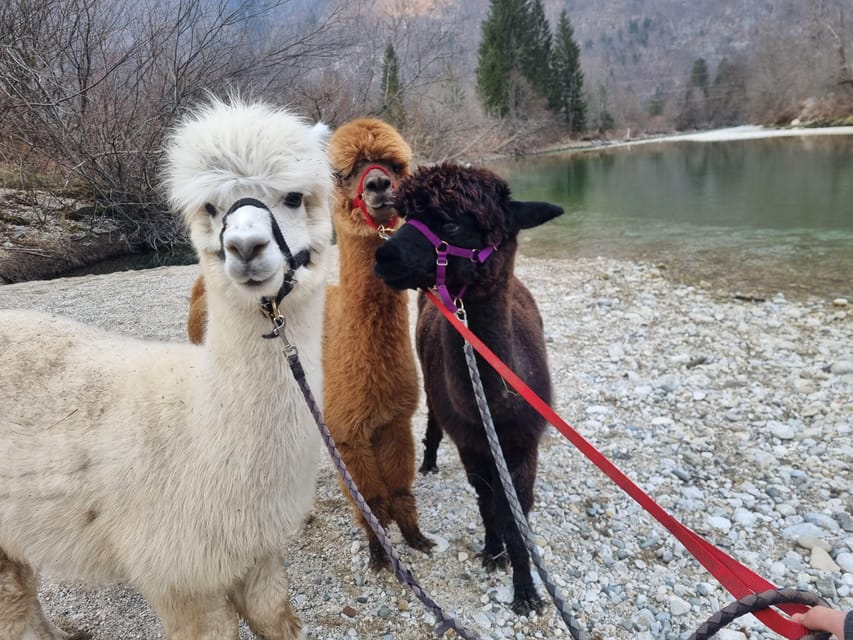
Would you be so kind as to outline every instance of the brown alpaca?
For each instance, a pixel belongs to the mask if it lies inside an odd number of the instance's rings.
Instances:
[[[324,388],[324,417],[350,474],[383,528],[395,520],[409,546],[427,552],[434,545],[419,529],[415,499],[411,492],[415,471],[415,450],[411,424],[418,402],[419,388],[416,365],[409,332],[408,293],[392,290],[373,274],[374,255],[384,236],[399,224],[391,203],[397,182],[410,174],[411,148],[394,128],[379,119],[363,118],[342,125],[329,140],[328,156],[336,178],[332,215],[340,254],[339,285],[327,286],[323,348]],[[187,333],[194,344],[203,342],[206,318],[203,280],[199,277],[192,289]],[[371,568],[379,569],[390,564],[377,539],[359,513],[358,520],[368,534]]]
[[[191,290],[190,305],[187,327],[188,335],[190,342],[197,344],[201,344],[204,338],[206,323],[206,304],[204,280],[200,275],[196,280]]]
[[[330,139],[328,155],[337,179],[333,205],[333,217],[340,257],[340,285],[327,288],[323,351],[325,418],[346,465],[370,507],[383,527],[395,520],[408,545],[425,552],[434,545],[419,530],[415,499],[411,491],[415,473],[415,456],[411,422],[418,403],[419,388],[415,358],[410,337],[407,292],[392,290],[373,274],[374,253],[384,241],[376,227],[394,228],[398,221],[392,202],[397,181],[410,174],[411,149],[394,128],[378,119],[359,119],[339,127]],[[359,514],[358,519],[369,535],[370,566],[378,570],[389,563],[378,541]]]

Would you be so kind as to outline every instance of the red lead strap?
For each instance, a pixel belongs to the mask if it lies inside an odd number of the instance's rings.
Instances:
[[[457,318],[454,312],[441,303],[432,291],[425,291],[428,298],[439,309],[455,328],[499,374],[578,449],[673,534],[698,561],[736,598],[778,588],[700,536],[671,516],[637,485],[558,415]],[[752,614],[767,626],[790,640],[797,640],[809,632],[806,628],[784,617],[772,609],[763,609]],[[797,604],[784,604],[778,607],[788,614],[808,611],[808,606]]]

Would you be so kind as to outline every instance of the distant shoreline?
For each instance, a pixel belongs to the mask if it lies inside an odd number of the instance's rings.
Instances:
[[[721,142],[786,137],[838,135],[853,135],[853,126],[821,127],[801,127],[777,128],[758,125],[741,125],[737,126],[691,132],[644,136],[611,141],[607,140],[597,141],[587,144],[555,146],[520,155],[520,157],[541,155],[554,153],[596,151],[634,146],[642,144],[680,142]]]

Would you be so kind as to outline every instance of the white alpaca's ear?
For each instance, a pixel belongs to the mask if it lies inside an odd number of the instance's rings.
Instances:
[[[311,134],[315,141],[318,143],[326,150],[331,133],[331,130],[329,126],[322,122],[316,122],[311,129]]]

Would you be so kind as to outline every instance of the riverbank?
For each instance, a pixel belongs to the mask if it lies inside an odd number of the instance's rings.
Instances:
[[[557,412],[677,519],[775,584],[816,590],[837,607],[853,608],[853,309],[847,301],[815,298],[797,303],[779,295],[761,302],[726,296],[712,290],[675,283],[653,264],[610,259],[544,260],[521,257],[517,269],[538,300],[544,320]],[[542,443],[531,525],[546,564],[581,622],[595,640],[658,640],[682,638],[732,599],[671,535],[606,478],[553,428]],[[324,455],[313,517],[286,551],[292,581],[292,599],[311,640],[423,640],[431,635],[432,615],[389,574],[374,575],[366,569],[367,553],[328,459]],[[476,500],[449,442],[439,449],[439,474],[417,478],[414,487],[423,528],[439,542],[429,558],[403,546],[395,528],[391,536],[416,578],[439,604],[485,639],[569,638],[552,605],[533,618],[516,617],[508,606],[510,576],[504,572],[485,574],[476,555],[483,542]],[[197,268],[188,266],[0,286],[0,307],[27,306],[63,314],[130,335],[184,341],[188,293]],[[67,626],[88,629],[96,640],[156,640],[163,634],[148,606],[129,588],[118,586],[90,589],[49,576],[41,585],[48,616]],[[720,637],[726,640],[769,640],[777,637],[749,615],[734,622]],[[417,441],[424,430],[423,405],[413,423]]]
[[[0,188],[0,284],[19,282],[63,276],[77,269],[128,254],[130,250],[126,237],[120,231],[117,223],[104,219],[94,222],[84,222],[82,217],[72,214],[81,204],[71,197],[56,195],[46,191],[29,192]]]
[[[43,193],[38,202],[31,202],[31,193],[25,199],[11,189],[0,189],[0,284],[59,277],[114,259],[128,258],[132,262],[137,257],[116,224],[104,219],[93,227],[66,217],[63,212],[73,209],[74,203],[66,198]],[[603,139],[566,145],[560,144],[532,151],[528,155],[537,155],[570,151],[577,152],[614,149],[636,145],[685,141],[704,141],[708,142],[798,136],[853,135],[853,126],[841,127],[772,128],[752,125],[687,133],[612,140]],[[681,271],[691,284],[699,284],[702,278],[695,276],[687,266],[672,262],[673,271]],[[784,288],[787,293],[796,293],[797,288],[803,286],[802,295],[809,295],[808,285],[795,284],[791,287],[784,286],[784,281],[774,281],[770,285]],[[186,264],[186,257],[178,247],[179,264]]]

